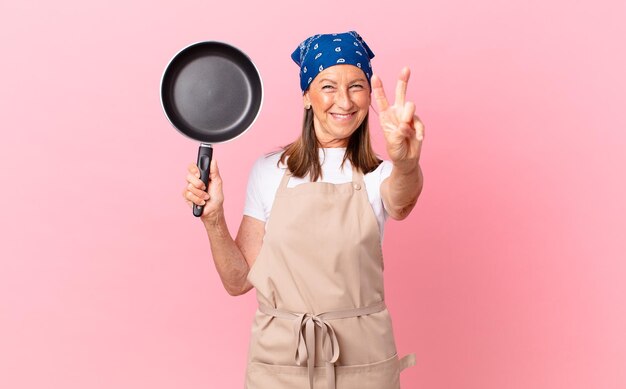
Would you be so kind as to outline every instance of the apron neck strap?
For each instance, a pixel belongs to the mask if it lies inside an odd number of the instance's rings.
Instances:
[[[363,178],[363,174],[360,170],[353,166],[352,169],[352,182],[354,183],[363,184],[364,182]]]
[[[286,167],[280,184],[279,187],[280,190],[287,188],[287,184],[289,180],[292,175],[288,167]]]

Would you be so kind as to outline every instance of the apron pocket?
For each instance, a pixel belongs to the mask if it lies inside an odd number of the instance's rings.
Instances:
[[[337,389],[400,389],[399,373],[402,369],[397,353],[391,357],[382,361],[369,364],[344,366],[335,366],[336,384]],[[276,365],[256,362],[250,362],[246,376],[246,389],[291,389],[298,388],[309,389],[308,370],[306,366]],[[314,367],[314,388],[327,389],[326,367]]]

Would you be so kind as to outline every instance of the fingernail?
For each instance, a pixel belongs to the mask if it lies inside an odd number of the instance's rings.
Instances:
[[[204,195],[204,199],[207,200],[209,199],[209,197],[208,193]]]
[[[203,199],[201,202],[201,205],[205,205],[206,203]]]

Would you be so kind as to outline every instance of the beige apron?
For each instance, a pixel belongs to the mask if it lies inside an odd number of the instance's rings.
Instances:
[[[248,275],[248,280],[256,288],[259,307],[253,319],[246,373],[245,389],[400,389],[399,373],[416,362],[414,353],[398,359],[391,319],[384,302],[383,263],[378,224],[368,198],[361,171],[353,170],[352,182],[340,184],[317,182],[301,184],[292,188],[286,187],[291,173],[286,169],[275,198],[261,250]]]

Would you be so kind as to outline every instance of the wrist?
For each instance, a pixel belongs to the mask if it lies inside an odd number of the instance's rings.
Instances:
[[[205,215],[201,216],[201,219],[204,225],[207,230],[216,228],[220,223],[220,222],[224,217],[224,212],[222,207],[217,209],[210,212]]]
[[[419,173],[419,160],[402,160],[398,161],[393,161],[394,170],[396,170],[403,175],[413,175]]]

